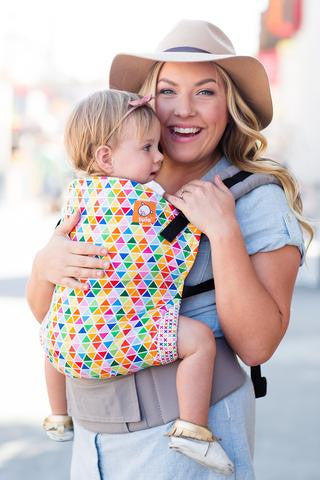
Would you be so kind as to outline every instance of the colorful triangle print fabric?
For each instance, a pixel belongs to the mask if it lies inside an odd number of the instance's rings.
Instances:
[[[161,237],[160,232],[177,214],[175,208],[149,187],[123,179],[98,177],[73,180],[69,187],[66,213],[70,213],[75,209],[81,209],[81,219],[70,236],[73,240],[88,242],[106,246],[112,262],[102,279],[89,279],[90,289],[86,292],[61,286],[56,286],[49,312],[42,326],[42,340],[47,356],[54,367],[66,375],[81,378],[105,378],[133,373],[146,367],[170,363],[177,359],[177,324],[184,280],[194,261],[201,234],[190,224],[170,243]]]

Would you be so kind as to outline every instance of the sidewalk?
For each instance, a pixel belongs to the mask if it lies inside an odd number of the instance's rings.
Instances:
[[[285,337],[274,356],[263,368],[263,373],[268,379],[268,394],[266,399],[257,399],[256,443],[256,452],[255,457],[257,480],[319,480],[320,456],[320,441],[319,437],[320,425],[319,405],[320,391],[320,325],[319,321],[320,301],[320,290],[296,289],[293,302],[290,327]]]

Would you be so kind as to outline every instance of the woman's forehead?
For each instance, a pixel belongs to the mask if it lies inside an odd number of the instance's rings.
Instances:
[[[217,69],[213,62],[167,62],[163,64],[163,65],[159,73],[158,80],[159,81],[163,80],[180,81],[187,78],[194,81],[206,79],[206,78],[210,79],[211,78],[217,81],[219,78],[219,74]]]

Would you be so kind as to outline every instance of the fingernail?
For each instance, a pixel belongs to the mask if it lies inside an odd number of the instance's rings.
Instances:
[[[110,262],[104,262],[103,264],[104,268],[108,268],[110,266]]]
[[[103,275],[103,273],[100,269],[98,272],[97,270],[97,275],[98,277],[102,277]]]
[[[101,251],[102,256],[103,255],[106,255],[108,253],[107,249],[103,248]]]

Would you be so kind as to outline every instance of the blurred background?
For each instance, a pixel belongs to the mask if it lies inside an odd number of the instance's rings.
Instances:
[[[0,479],[69,479],[71,444],[57,444],[47,439],[40,429],[41,420],[49,413],[43,374],[43,361],[38,339],[38,325],[32,317],[24,298],[24,290],[34,254],[49,238],[58,219],[62,193],[72,174],[63,147],[63,132],[65,121],[74,103],[91,92],[106,87],[110,62],[114,55],[122,51],[150,51],[173,25],[182,18],[205,19],[220,26],[232,39],[238,54],[256,55],[266,67],[272,86],[275,112],[273,124],[264,131],[270,143],[267,155],[290,167],[301,185],[305,216],[320,219],[320,154],[319,150],[320,74],[319,50],[320,38],[320,2],[316,0],[204,0],[177,2],[162,0],[159,4],[145,0],[110,2],[100,0],[12,1],[1,3],[0,30],[0,208],[1,229],[0,242],[0,293],[2,330],[0,340],[3,385],[0,403]],[[319,461],[320,331],[319,322],[320,300],[320,235],[317,229],[315,238],[308,251],[307,262],[300,270],[292,308],[292,321],[287,335],[272,359],[263,369],[269,380],[269,396],[257,401],[256,448],[255,460],[258,480],[319,480]]]

